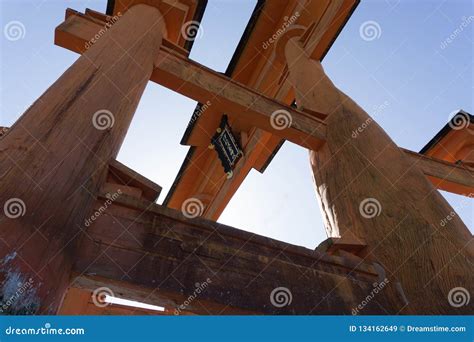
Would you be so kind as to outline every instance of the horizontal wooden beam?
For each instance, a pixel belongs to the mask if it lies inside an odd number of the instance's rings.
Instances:
[[[224,113],[249,122],[258,127],[299,145],[316,151],[324,142],[326,135],[326,126],[324,122],[313,115],[297,110],[275,100],[267,97],[225,76],[189,59],[173,44],[165,40],[162,49],[158,52],[156,60],[156,67],[152,75],[151,80],[179,93],[202,103],[209,102]],[[404,150],[407,154],[423,171],[434,185],[439,189],[463,195],[474,192],[473,171],[461,166],[424,156],[411,151]],[[55,39],[56,44],[79,53],[85,52],[85,44],[90,41],[97,33],[104,29],[97,17],[91,18],[86,15],[68,9],[67,20],[56,28]],[[279,111],[291,118],[292,124],[289,128],[281,130],[275,128],[271,119],[272,114]]]
[[[158,55],[156,67],[150,79],[156,82],[202,103],[209,102],[219,108],[222,112],[260,128],[306,148],[317,150],[323,144],[326,134],[326,128],[324,122],[305,113],[263,95],[238,83],[230,78],[205,67],[193,61],[163,50],[161,50]],[[291,120],[291,125],[287,128],[279,129],[277,121],[278,114],[282,120]]]
[[[326,132],[325,123],[312,115],[298,110],[279,102],[245,86],[220,73],[210,69],[188,58],[174,48],[172,48],[173,44],[165,41],[162,48],[157,54],[155,68],[151,80],[183,95],[202,103],[208,103],[224,113],[251,124],[304,147],[316,150],[324,143]],[[57,27],[55,33],[55,44],[79,53],[85,51],[87,44],[91,44],[95,38],[100,39],[100,32],[105,32],[96,18],[90,18],[86,15],[77,12],[67,17],[66,21]],[[319,112],[320,117],[325,115]]]
[[[220,314],[223,308],[233,308],[227,314],[238,310],[256,313],[279,314],[349,314],[372,290],[373,283],[380,282],[385,275],[372,265],[354,256],[356,260],[335,255],[331,255],[278,241],[199,218],[188,218],[177,211],[121,194],[89,227],[76,256],[75,271],[79,274],[91,274],[110,280],[111,287],[117,281],[141,287],[140,293],[125,295],[139,301],[167,307],[170,311],[178,308],[183,299],[193,297],[192,306],[186,308],[193,312],[204,306],[210,314]],[[364,313],[396,313],[402,305],[397,299],[396,288],[389,285],[377,298],[364,309]],[[292,298],[290,305],[279,307],[271,304],[271,292],[280,287],[287,288]],[[207,281],[205,288],[196,296],[196,288]],[[97,207],[101,206],[102,199],[98,198]]]
[[[118,290],[120,299],[122,293],[128,294],[128,291],[122,291],[122,287],[117,288],[108,281],[96,281],[95,277],[83,276],[79,276],[67,290],[64,296],[60,307],[57,313],[59,315],[166,315],[170,313],[142,308],[133,307],[112,303],[107,303],[97,302],[97,297],[101,298],[106,292],[115,294]],[[140,295],[139,289],[137,292],[133,291],[133,297]],[[138,301],[129,297],[128,300]]]
[[[194,300],[188,300],[188,297],[178,292],[172,292],[161,289],[154,286],[147,287],[138,285],[125,281],[119,281],[94,275],[86,275],[82,274],[75,277],[67,292],[61,308],[59,314],[63,315],[78,314],[93,314],[98,315],[109,314],[117,314],[136,315],[140,314],[167,315],[184,315],[195,314],[206,315],[212,312],[219,312],[222,314],[243,315],[260,314],[257,312],[253,312],[227,306],[217,303],[200,299]],[[133,307],[126,307],[118,305],[106,305],[102,304],[98,306],[94,303],[94,299],[100,292],[118,298],[151,305],[158,306],[165,309],[161,312],[148,309]],[[86,292],[86,297],[81,294]],[[77,298],[78,294],[83,298]],[[205,286],[201,287],[205,290]],[[79,294],[76,290],[80,290]]]
[[[474,193],[474,169],[433,158],[411,151],[405,149],[401,149],[417,167],[419,167],[432,183],[438,189],[466,196],[472,196]]]

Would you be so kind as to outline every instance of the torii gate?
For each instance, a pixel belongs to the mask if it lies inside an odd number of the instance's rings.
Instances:
[[[473,313],[473,305],[452,306],[447,298],[450,291],[461,287],[474,294],[474,251],[472,234],[455,214],[440,227],[440,221],[454,211],[432,185],[441,183],[444,189],[472,196],[474,189],[473,169],[399,149],[366,112],[333,85],[318,62],[355,7],[356,0],[318,2],[259,2],[259,11],[283,15],[273,27],[267,23],[267,32],[275,32],[292,13],[302,14],[271,43],[272,64],[279,72],[260,76],[284,80],[272,95],[202,66],[188,58],[190,44],[181,33],[182,24],[201,16],[206,1],[176,1],[110,1],[107,15],[88,10],[83,14],[67,9],[65,22],[56,29],[55,44],[83,54],[26,112],[0,139],[0,168],[1,198],[5,215],[1,217],[1,245],[2,299],[11,282],[32,282],[27,294],[6,309],[11,313],[135,313],[120,307],[92,305],[91,292],[104,287],[119,296],[164,306],[166,312],[227,314],[231,313],[350,314],[373,291],[374,283],[386,285],[374,300],[366,302],[360,314],[428,314]],[[254,127],[243,142],[244,157],[234,165],[234,177],[241,183],[254,155],[255,146],[265,139],[276,147],[283,138],[308,149],[329,240],[313,251],[228,227],[156,204],[160,187],[114,160],[149,79],[204,104],[211,100],[213,110],[227,114],[233,127]],[[269,295],[282,286],[291,290],[291,305],[280,306],[270,302]],[[190,303],[182,305],[202,282],[211,284]],[[373,203],[361,210],[361,202],[374,198],[383,208],[371,211]],[[289,125],[275,126],[275,113],[285,114]],[[215,202],[215,213],[221,212],[227,201]],[[350,136],[364,124],[364,130],[356,140]],[[295,97],[298,109],[289,105]],[[465,158],[473,158],[468,149]],[[220,169],[217,177],[226,176]]]

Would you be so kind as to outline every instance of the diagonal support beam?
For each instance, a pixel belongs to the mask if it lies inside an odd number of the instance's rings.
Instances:
[[[250,89],[226,76],[189,59],[176,47],[165,39],[163,46],[157,54],[155,68],[150,79],[155,82],[192,99],[202,103],[210,102],[212,106],[229,115],[258,127],[304,147],[317,150],[324,142],[326,134],[325,123],[309,114],[293,108]],[[66,20],[55,29],[55,44],[82,54],[85,50],[86,44],[94,40],[104,28],[100,25],[100,21],[68,9]],[[291,125],[284,124],[282,130],[272,113],[284,113],[281,117],[290,121]],[[323,118],[324,114],[318,113]]]
[[[474,170],[466,167],[430,157],[411,151],[405,149],[401,149],[414,165],[420,168],[437,189],[443,190],[461,195],[470,196],[474,195]]]
[[[324,122],[309,115],[259,93],[223,75],[193,61],[174,54],[162,49],[158,54],[156,67],[152,75],[151,80],[179,93],[202,103],[210,100],[211,105],[219,107],[224,112],[239,119],[243,119],[248,123],[272,133],[306,148],[316,147],[318,150],[324,141],[326,134],[326,128]],[[273,113],[280,113],[291,120],[291,126],[281,130],[277,128],[277,124],[272,116]]]
[[[212,106],[220,109],[225,113],[236,116],[258,127],[304,147],[314,150],[318,149],[324,142],[326,137],[326,123],[314,116],[325,116],[320,113],[307,113],[297,110],[275,100],[265,96],[221,74],[187,58],[186,54],[182,49],[163,38],[163,44],[156,58],[155,68],[151,76],[151,80],[179,93],[202,103],[210,101]],[[474,172],[464,167],[438,160],[407,150],[403,150],[417,166],[422,169],[425,174],[438,189],[464,195],[474,192]],[[68,9],[66,15],[66,21],[56,28],[55,37],[55,44],[79,53],[83,53],[87,42],[91,41],[95,34],[104,29],[105,21],[101,21],[97,15],[93,17]],[[286,111],[292,119],[292,126],[283,130],[275,129],[272,125],[271,114],[280,110]]]

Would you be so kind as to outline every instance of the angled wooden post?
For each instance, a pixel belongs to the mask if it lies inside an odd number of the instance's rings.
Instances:
[[[388,275],[399,280],[401,292],[408,302],[402,313],[435,314],[473,313],[471,305],[458,307],[450,301],[450,291],[456,288],[463,288],[472,295],[474,291],[474,241],[470,232],[452,208],[421,172],[397,146],[376,122],[350,98],[338,89],[325,74],[320,63],[308,57],[300,43],[294,38],[287,43],[285,52],[291,80],[295,89],[298,108],[328,113],[326,143],[319,151],[310,151],[311,166],[328,236],[367,243],[365,258],[372,258],[383,265]],[[444,225],[442,220],[447,216],[451,217]],[[353,137],[355,131],[360,133]]]
[[[29,295],[20,298],[7,308],[9,313],[55,313],[70,279],[71,266],[73,262],[76,243],[82,232],[85,219],[91,215],[91,206],[100,187],[105,179],[108,162],[117,155],[141,96],[152,73],[156,56],[160,48],[164,26],[163,18],[156,8],[145,5],[136,5],[123,14],[113,26],[104,28],[94,44],[31,106],[0,141],[0,229],[1,233],[0,248],[0,298],[6,300],[11,294],[9,289],[17,287],[19,283],[31,282],[28,291]]]

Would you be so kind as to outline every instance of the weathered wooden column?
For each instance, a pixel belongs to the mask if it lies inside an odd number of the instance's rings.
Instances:
[[[320,200],[328,236],[365,241],[367,246],[365,258],[379,262],[386,270],[387,276],[398,280],[409,302],[402,313],[435,314],[474,313],[472,298],[470,304],[459,305],[458,290],[462,288],[474,297],[474,241],[471,234],[456,214],[444,226],[440,222],[454,211],[418,168],[413,167],[397,146],[376,122],[350,98],[334,86],[318,61],[310,59],[299,42],[294,38],[287,43],[285,51],[291,80],[296,92],[297,107],[330,114],[327,118],[327,142],[320,151],[310,151],[310,159],[317,193]]]
[[[117,155],[141,96],[151,75],[155,58],[160,48],[164,26],[163,18],[156,8],[145,5],[138,5],[131,8],[110,28],[104,28],[98,41],[73,64],[24,114],[0,141],[0,298],[5,304],[20,286],[28,287],[22,295],[12,301],[3,310],[9,313],[55,313],[65,289],[69,282],[71,266],[74,260],[76,242],[82,231],[85,219],[91,215],[91,205],[99,188],[105,179],[108,161]]]

